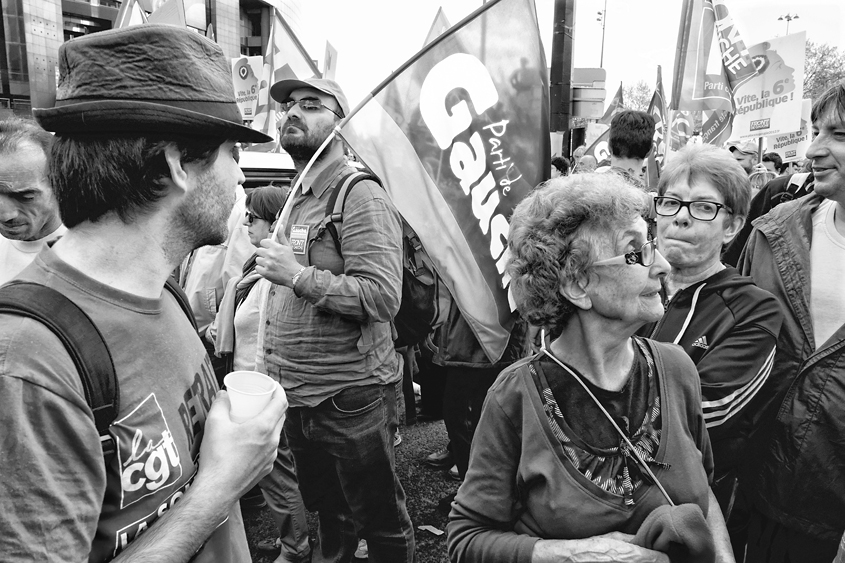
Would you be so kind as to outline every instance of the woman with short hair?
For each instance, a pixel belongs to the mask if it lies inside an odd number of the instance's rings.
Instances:
[[[750,192],[748,175],[728,152],[710,145],[686,146],[668,161],[661,175],[655,200],[658,246],[672,268],[664,283],[665,314],[658,324],[647,332],[651,338],[680,345],[696,364],[701,379],[702,407],[714,454],[715,471],[713,488],[724,514],[728,515],[735,493],[737,469],[748,446],[749,435],[759,426],[765,404],[769,401],[766,385],[772,366],[777,338],[783,318],[781,307],[770,293],[757,287],[752,280],[720,262],[721,251],[742,229],[749,208]]]
[[[469,468],[450,515],[448,546],[452,562],[508,562],[597,561],[667,561],[668,544],[653,540],[670,515],[683,515],[688,552],[698,561],[714,561],[714,549],[722,561],[732,561],[721,515],[709,488],[713,459],[700,407],[700,390],[694,365],[680,349],[633,336],[638,329],[663,315],[660,280],[670,268],[647,235],[648,196],[615,174],[585,174],[552,180],[528,196],[513,212],[509,241],[511,289],[522,316],[532,325],[544,327],[556,336],[545,349],[503,371],[489,391],[474,440]]]

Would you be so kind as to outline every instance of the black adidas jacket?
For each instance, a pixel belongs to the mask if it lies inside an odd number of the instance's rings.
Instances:
[[[735,268],[728,267],[705,280],[678,292],[666,306],[666,314],[651,330],[650,337],[658,341],[675,343],[681,346],[693,360],[699,372],[702,390],[702,406],[713,449],[716,479],[737,466],[750,432],[760,421],[762,410],[759,406],[764,397],[756,396],[771,372],[777,338],[783,318],[781,306],[771,294],[757,287],[750,277],[742,277]]]

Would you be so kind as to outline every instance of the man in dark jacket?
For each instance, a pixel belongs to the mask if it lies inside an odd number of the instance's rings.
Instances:
[[[845,82],[828,90],[814,104],[811,115],[814,140],[806,154],[813,164],[814,194],[783,205],[754,222],[755,229],[739,262],[742,270],[783,303],[785,314],[770,379],[776,399],[766,425],[757,438],[746,482],[754,505],[746,561],[828,563],[834,558],[845,524],[845,321],[845,294],[842,290],[845,273],[845,137]]]
[[[740,232],[724,249],[721,260],[726,264],[733,266],[737,265],[740,255],[748,240],[753,228],[753,221],[769,212],[778,205],[805,196],[813,191],[813,173],[797,173],[775,178],[766,184],[753,198],[750,204],[749,211],[746,221]]]

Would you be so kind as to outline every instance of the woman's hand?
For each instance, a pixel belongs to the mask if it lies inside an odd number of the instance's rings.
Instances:
[[[604,563],[610,561],[621,563],[670,563],[668,556],[663,553],[646,549],[629,543],[633,536],[617,532],[614,532],[600,536],[577,540],[540,540],[535,544],[531,559],[532,563]]]

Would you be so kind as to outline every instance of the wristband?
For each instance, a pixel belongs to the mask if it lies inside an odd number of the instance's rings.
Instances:
[[[302,274],[307,268],[305,267],[301,267],[293,276],[291,282],[291,288],[294,289]]]

